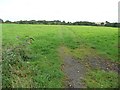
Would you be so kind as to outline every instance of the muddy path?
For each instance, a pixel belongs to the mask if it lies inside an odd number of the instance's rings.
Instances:
[[[60,47],[59,49],[59,53],[61,57],[61,59],[62,59],[64,64],[62,65],[62,69],[64,72],[66,77],[65,80],[65,87],[68,88],[86,88],[85,83],[81,80],[84,78],[86,70],[84,66],[85,65],[83,65],[72,57],[68,52],[65,51],[67,51],[65,47]]]
[[[59,54],[63,63],[62,67],[62,71],[65,73],[65,77],[64,81],[66,89],[67,88],[87,88],[87,87],[84,81],[85,77],[87,72],[89,72],[89,70],[100,69],[98,70],[103,70],[107,72],[111,71],[116,72],[118,72],[120,75],[119,71],[120,73],[119,67],[118,69],[118,64],[116,63],[114,63],[109,60],[107,60],[99,56],[87,56],[82,60],[80,60],[71,55],[69,49],[67,47],[63,46],[62,45],[59,49]]]
[[[120,74],[120,71],[117,63],[112,62],[109,60],[103,58],[99,56],[94,57],[92,56],[88,56],[90,57],[86,57],[84,60],[83,64],[87,64],[89,68],[90,66],[90,69],[98,69],[103,70],[107,72],[111,71],[115,72],[119,72],[117,73]]]

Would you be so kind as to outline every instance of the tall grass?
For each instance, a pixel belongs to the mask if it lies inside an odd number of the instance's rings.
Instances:
[[[26,61],[30,60],[30,55],[29,57],[30,50],[28,49],[28,45],[31,44],[32,41],[30,41],[34,39],[29,37],[25,37],[23,38],[25,39],[21,40],[20,36],[19,38],[17,38],[19,43],[17,44],[19,45],[10,45],[9,47],[3,48],[2,55],[2,77],[3,81],[2,86],[4,88],[8,87],[6,88],[13,87],[11,88],[20,87],[24,87],[25,84],[25,88],[26,87],[25,83],[21,80],[21,77],[25,77],[29,76],[27,74],[27,72],[31,72],[31,71],[25,63],[26,63]],[[27,86],[27,87],[31,87],[29,86]],[[31,84],[30,82],[29,85]]]

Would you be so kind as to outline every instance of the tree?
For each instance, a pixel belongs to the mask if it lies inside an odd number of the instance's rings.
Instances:
[[[13,23],[11,21],[7,20],[6,19],[5,23]]]
[[[0,23],[3,23],[4,22],[1,18],[0,21]]]
[[[104,26],[104,22],[103,23],[102,21],[101,26]]]

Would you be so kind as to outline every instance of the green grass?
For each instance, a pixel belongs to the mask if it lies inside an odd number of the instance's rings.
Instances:
[[[114,88],[118,87],[118,82],[119,84],[118,80],[117,76],[118,78],[118,73],[113,72],[111,71],[112,72],[107,72],[103,70],[93,70],[89,72],[88,73],[88,74],[85,80],[86,83],[88,88]]]
[[[22,38],[23,39],[22,41],[24,41],[25,36],[28,36],[34,38],[34,40],[32,44],[27,47],[31,50],[27,52],[29,52],[31,56],[30,55],[31,58],[29,62],[29,68],[31,68],[34,70],[35,74],[33,78],[33,83],[35,83],[34,87],[48,87],[46,88],[55,87],[64,87],[63,78],[64,78],[64,74],[61,70],[61,66],[62,62],[59,57],[57,50],[60,47],[58,46],[64,45],[74,50],[75,49],[80,47],[86,45],[90,47],[95,48],[96,51],[106,57],[115,62],[119,62],[117,58],[118,53],[117,49],[118,41],[118,30],[117,28],[105,27],[84,26],[74,26],[54,25],[40,25],[14,24],[3,24],[2,36],[3,40],[3,48],[5,48],[13,46],[18,45],[21,41],[17,39],[16,37]]]
[[[87,45],[97,50],[98,52],[99,53],[104,55],[111,59],[111,60],[116,62],[117,60],[118,62],[118,29],[116,28],[100,27],[89,27],[91,26],[85,27],[86,26],[81,27],[77,26],[72,26],[74,27],[67,27],[71,32],[72,34],[73,32],[76,38],[72,38],[74,39],[74,45],[73,43],[74,48],[76,45],[76,47],[80,45]],[[69,46],[69,43],[68,44]]]

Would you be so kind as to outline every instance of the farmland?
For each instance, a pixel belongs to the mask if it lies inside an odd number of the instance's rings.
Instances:
[[[65,61],[64,57],[67,57],[72,59],[73,57],[73,61],[77,61],[85,67],[86,71],[84,79],[80,80],[80,82],[84,82],[86,87],[93,88],[102,88],[118,87],[118,80],[117,67],[115,68],[119,62],[118,59],[118,29],[116,28],[107,27],[85,26],[53,25],[40,25],[20,24],[3,24],[2,27],[2,37],[3,59],[4,57],[3,64],[3,68],[4,74],[9,72],[10,76],[10,77],[6,75],[3,77],[3,86],[6,87],[23,87],[52,88],[56,88],[67,87],[65,82],[67,76],[66,71],[63,70],[62,66],[65,66],[64,60]],[[6,70],[9,65],[9,64],[6,60],[10,61],[8,60],[19,60],[17,59],[21,60],[14,64],[12,63],[10,67],[11,67],[10,71]],[[24,52],[20,53],[19,54],[19,50],[24,51]],[[92,65],[94,61],[97,65]],[[18,68],[20,62],[21,66],[19,67]],[[21,59],[21,54],[22,54],[23,59],[22,57]],[[100,63],[102,64],[98,64],[97,61]],[[26,43],[27,39],[29,41]],[[89,63],[91,65],[88,65],[88,61]],[[91,64],[92,59],[93,61]],[[25,44],[24,46],[22,45]],[[9,51],[12,50],[14,51]],[[63,54],[66,53],[68,54]],[[5,63],[7,62],[8,64]],[[103,65],[105,66],[100,66]]]

